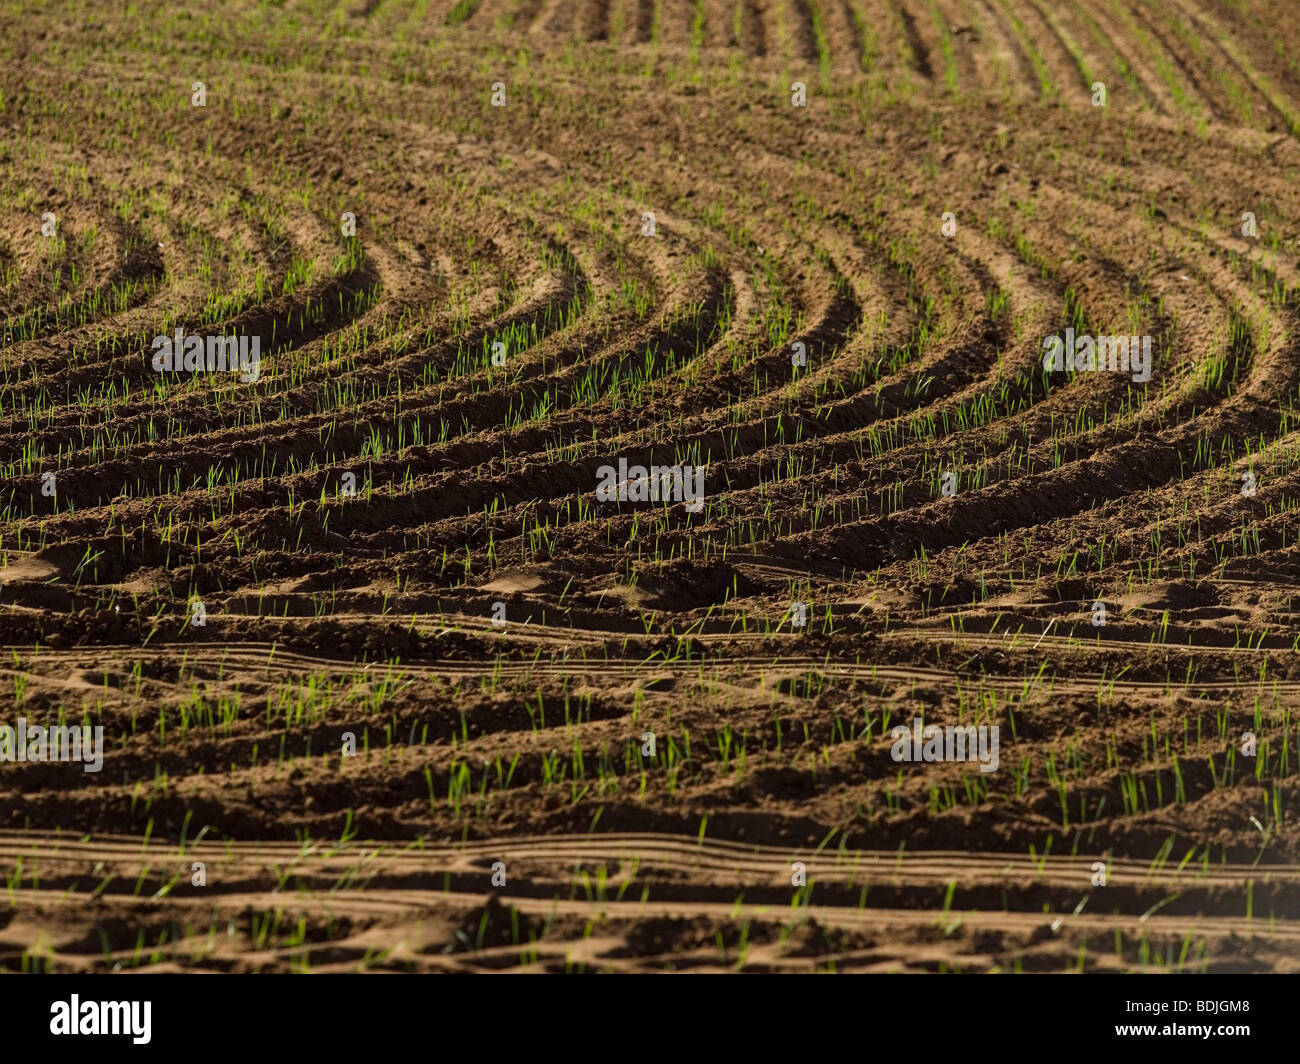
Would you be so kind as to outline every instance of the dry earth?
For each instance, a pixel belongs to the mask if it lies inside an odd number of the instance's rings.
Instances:
[[[65,763],[0,763],[0,970],[1284,971],[1300,969],[1300,647],[1296,397],[1300,396],[1300,27],[1291,0],[584,0],[101,5],[4,3],[0,85],[0,720],[103,726],[103,771]],[[260,378],[155,373],[150,342],[175,331],[261,337]],[[706,465],[705,507],[596,500],[599,466],[616,461]],[[1151,336],[1152,375],[1044,373],[1042,338],[1066,332]],[[1000,729],[999,766],[894,761],[891,727],[913,721]]]

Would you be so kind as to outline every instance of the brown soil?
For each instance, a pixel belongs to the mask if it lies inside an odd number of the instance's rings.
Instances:
[[[253,15],[221,2],[130,15],[58,1],[11,17],[0,53],[0,724],[69,720],[104,727],[103,772],[60,763],[0,763],[0,970],[541,970],[968,971],[1296,970],[1300,929],[1300,659],[1296,398],[1300,396],[1300,28],[1285,0],[1045,4],[1027,0],[875,0],[720,4],[517,2],[358,3],[324,24],[292,1]],[[178,329],[262,337],[260,380],[161,377],[150,367],[152,337]],[[1152,336],[1153,375],[1042,373],[1042,338],[1065,331]],[[706,506],[596,502],[598,467],[706,462]],[[1000,766],[894,761],[890,728],[913,720],[1000,728]]]

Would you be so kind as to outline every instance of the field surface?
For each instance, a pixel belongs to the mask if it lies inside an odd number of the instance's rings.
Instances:
[[[1300,24],[1291,0],[503,0],[144,4],[0,3],[0,721],[103,727],[103,771],[72,763],[0,762],[0,971],[1300,971],[1300,518]],[[599,467],[619,462],[704,467],[704,505],[598,500]],[[152,342],[175,333],[260,337],[260,374],[156,372]],[[1150,336],[1151,376],[1043,370],[1044,337]],[[998,763],[895,761],[892,728],[914,722],[999,730]]]

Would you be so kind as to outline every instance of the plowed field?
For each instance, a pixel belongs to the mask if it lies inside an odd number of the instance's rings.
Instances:
[[[0,10],[0,724],[102,726],[103,764],[0,760],[0,970],[1083,971],[1300,969],[1300,338],[1300,25],[1291,0],[467,0],[109,5],[53,0]],[[1044,341],[1069,336],[1150,338],[1150,373],[1048,371]],[[258,337],[257,372],[159,372],[155,336]],[[702,467],[703,499],[603,500],[601,467]],[[895,727],[996,731],[993,760],[898,760]]]

